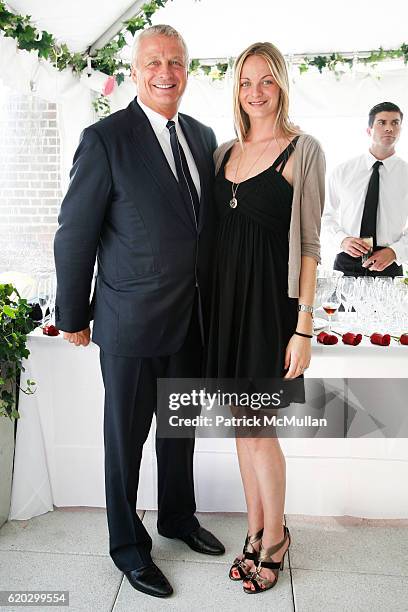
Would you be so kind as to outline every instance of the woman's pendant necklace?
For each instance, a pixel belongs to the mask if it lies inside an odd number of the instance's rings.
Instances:
[[[264,155],[269,145],[273,141],[268,141],[266,146],[259,156],[255,160],[253,164],[250,167],[245,177],[241,181],[237,183],[236,180],[243,155],[244,152],[241,153],[236,169],[234,182],[231,185],[232,193],[232,197],[229,202],[229,206],[233,209],[237,208],[238,202],[236,195],[239,187],[241,183],[245,180],[261,157]],[[275,139],[276,142],[276,138]]]
[[[237,201],[236,194],[239,186],[239,182],[238,184],[232,183],[232,197],[229,203],[230,207],[232,208],[236,208],[238,204],[238,199]]]
[[[229,202],[229,206],[233,209],[234,209],[238,206],[238,201],[236,195],[237,191],[239,187],[240,183],[235,183],[242,157],[242,152],[238,162],[236,171],[235,173],[234,182],[231,184],[232,196],[231,200]]]

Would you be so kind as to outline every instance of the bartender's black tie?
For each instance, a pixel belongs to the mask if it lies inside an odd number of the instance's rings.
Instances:
[[[382,165],[382,161],[377,161],[373,164],[372,173],[369,182],[364,207],[360,232],[360,237],[373,237],[373,243],[374,249],[377,245],[376,226],[379,195],[379,166]]]
[[[198,194],[191,176],[185,154],[181,145],[178,139],[174,121],[169,120],[166,125],[170,133],[170,141],[176,168],[177,175],[180,187],[187,205],[194,207],[196,222],[198,225],[199,203]]]

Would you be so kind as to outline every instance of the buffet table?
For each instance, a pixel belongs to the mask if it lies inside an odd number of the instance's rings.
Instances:
[[[103,444],[103,388],[99,365],[98,347],[92,344],[86,348],[72,346],[60,337],[45,337],[38,329],[30,335],[28,342],[30,356],[25,364],[27,377],[36,381],[38,390],[31,396],[20,394],[20,419],[18,423],[10,519],[26,519],[52,510],[54,506],[83,506],[104,507]],[[408,446],[406,438],[392,439],[369,437],[350,439],[325,438],[282,439],[282,446],[286,456],[288,476],[286,509],[288,513],[314,515],[348,515],[371,518],[408,518]],[[407,378],[408,348],[393,341],[389,347],[372,346],[366,338],[359,347],[339,345],[331,346],[318,345],[313,339],[313,360],[306,376],[324,378]],[[198,511],[246,511],[233,439],[197,439],[195,457],[195,481]],[[153,425],[144,451],[138,497],[138,508],[156,509],[156,466]]]

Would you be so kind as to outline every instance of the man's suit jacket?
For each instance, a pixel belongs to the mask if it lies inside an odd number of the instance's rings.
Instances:
[[[135,99],[128,107],[85,129],[74,158],[69,189],[62,203],[54,246],[57,276],[56,323],[61,330],[73,332],[87,328],[93,312],[94,323],[93,339],[105,352],[125,356],[149,357],[172,354],[179,350],[187,333],[196,291],[196,283],[200,286],[205,319],[208,304],[211,254],[214,235],[214,212],[212,203],[213,169],[212,154],[217,144],[213,131],[187,115],[179,114],[179,121],[195,161],[200,176],[201,192],[199,221],[196,229],[192,208],[186,205],[176,179],[148,120]],[[91,308],[89,302],[90,290],[96,255],[98,263],[98,274]]]

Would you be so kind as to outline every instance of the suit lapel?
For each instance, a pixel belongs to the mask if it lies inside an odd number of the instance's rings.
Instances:
[[[176,179],[170,167],[148,119],[141,109],[138,105],[136,99],[130,104],[130,109],[132,113],[131,130],[134,144],[137,149],[142,160],[151,173],[154,179],[161,189],[167,200],[173,207],[175,211],[190,229],[195,232],[194,224],[184,201]]]

